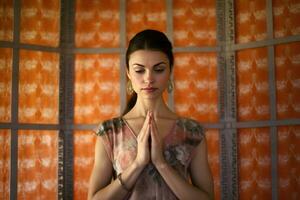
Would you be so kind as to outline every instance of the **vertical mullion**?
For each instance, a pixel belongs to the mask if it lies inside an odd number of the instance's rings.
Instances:
[[[75,30],[75,2],[68,0],[62,0],[61,3],[60,38],[60,81],[59,92],[59,119],[60,127],[62,127],[59,132],[58,163],[58,199],[73,199],[73,173],[74,169],[73,156],[73,150],[74,146],[73,141],[73,133],[72,126],[73,128],[74,105],[74,69],[75,57],[73,51],[74,46]]]
[[[269,45],[268,48],[268,55],[269,77],[269,97],[270,107],[271,121],[276,121],[277,117],[276,102],[276,89],[275,60],[274,45]],[[278,198],[278,186],[277,163],[277,127],[275,126],[271,126],[270,132],[271,154],[271,178],[272,198],[273,200],[277,200]],[[268,0],[266,1],[267,13],[267,35],[269,40],[273,40],[273,9],[272,0]]]
[[[171,0],[165,0],[166,6],[166,21],[167,19],[166,26],[166,33],[168,37],[172,44],[173,44],[173,1]],[[168,93],[168,105],[172,111],[173,109],[174,111],[174,90],[172,90],[171,93]],[[172,69],[171,80],[173,80],[173,73],[174,69],[173,71]],[[172,83],[173,85],[173,82]]]
[[[171,0],[165,0],[166,6],[166,21],[167,19],[166,26],[166,33],[168,37],[172,44],[173,42],[173,1]]]
[[[216,29],[217,33],[217,44],[220,48],[220,50],[217,54],[217,61],[218,83],[218,109],[220,122],[223,123],[225,122],[226,95],[225,88],[226,90],[225,84],[226,80],[225,69],[226,71],[225,46],[225,2],[222,0],[216,0],[216,7],[217,25]],[[220,182],[221,199],[226,199],[228,196],[228,188],[226,180],[227,178],[227,160],[225,136],[226,132],[225,129],[220,129],[219,133],[220,141],[220,156],[219,158],[221,179]]]
[[[120,26],[120,50],[121,48],[120,54],[120,58],[119,56],[120,62],[120,115],[125,109],[127,100],[126,85],[127,87],[126,80],[126,65],[125,61],[126,41],[126,1],[124,0],[119,0],[119,9],[120,15],[119,20]]]
[[[235,43],[235,15],[234,11],[235,7],[234,5],[235,1],[231,0],[229,1],[225,1],[225,20],[226,42],[226,76],[229,77],[226,84],[226,88],[228,92],[226,92],[227,96],[227,102],[226,106],[229,110],[225,110],[226,123],[231,125],[226,129],[227,131],[226,135],[228,140],[228,152],[229,150],[228,157],[229,157],[228,161],[228,165],[230,169],[227,170],[230,175],[230,179],[228,179],[229,186],[230,192],[228,197],[233,200],[238,199],[238,175],[237,150],[238,146],[237,142],[237,129],[232,127],[232,123],[236,123],[237,119],[237,94],[236,89],[237,91],[236,76],[236,56],[235,51],[231,48]]]
[[[225,64],[226,66],[225,59],[225,23],[224,19],[225,13],[225,6],[224,1],[220,0],[216,0],[216,7],[217,25],[216,30],[217,28],[217,44],[220,49],[221,50],[217,52],[217,63],[218,83],[218,100],[219,98],[218,105],[218,110],[220,122],[223,123],[225,119],[225,107],[226,103],[225,92],[225,83],[226,79],[225,72]]]
[[[14,15],[13,38],[13,46],[12,75],[12,79],[11,112],[11,134],[10,157],[10,200],[17,200],[18,182],[18,113],[19,91],[19,57],[20,27],[20,20],[21,4],[20,0],[14,0],[13,4],[14,8]]]
[[[221,87],[219,89],[219,96],[220,98],[219,103],[220,121],[224,123],[226,129],[220,130],[220,140],[221,156],[220,160],[221,166],[221,199],[238,199],[238,177],[237,154],[237,129],[232,126],[237,120],[236,85],[236,72],[235,53],[232,47],[235,41],[235,31],[234,4],[233,0],[226,1],[218,0],[217,3],[217,25],[218,35],[217,37],[221,50],[218,54],[218,83]]]

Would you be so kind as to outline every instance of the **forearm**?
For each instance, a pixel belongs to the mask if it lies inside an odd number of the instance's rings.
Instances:
[[[158,166],[157,169],[167,184],[174,193],[179,199],[187,199],[192,200],[194,199],[199,200],[199,199],[203,200],[207,200],[211,199],[211,198],[207,192],[187,182],[183,177],[178,174],[178,172],[169,165],[165,163]]]
[[[128,192],[120,183],[118,179],[114,180],[110,184],[103,188],[98,191],[93,195],[92,200],[98,200],[102,199],[109,200],[121,200],[125,198],[128,193]],[[142,171],[144,167],[139,167],[134,161],[122,174],[122,179],[127,188],[132,188],[134,185],[139,175]]]

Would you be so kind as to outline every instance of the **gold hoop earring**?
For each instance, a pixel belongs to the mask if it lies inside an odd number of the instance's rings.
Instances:
[[[174,87],[172,81],[170,80],[168,81],[167,92],[170,93],[172,92]]]
[[[129,80],[127,83],[127,88],[126,86],[127,92],[130,96],[131,95],[132,95],[134,91],[132,85],[131,81]]]

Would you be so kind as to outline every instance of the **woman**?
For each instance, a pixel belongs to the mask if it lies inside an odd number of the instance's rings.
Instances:
[[[135,199],[139,200],[146,199],[162,199],[166,200],[177,199],[213,199],[213,185],[212,176],[208,165],[205,135],[202,126],[196,121],[178,116],[168,108],[163,99],[162,94],[166,88],[169,92],[173,89],[170,79],[173,64],[172,45],[163,33],[155,30],[145,30],[135,35],[130,41],[126,54],[127,75],[129,79],[128,92],[133,94],[127,109],[121,117],[108,120],[100,124],[96,131],[98,136],[95,149],[95,164],[91,175],[88,199]]]

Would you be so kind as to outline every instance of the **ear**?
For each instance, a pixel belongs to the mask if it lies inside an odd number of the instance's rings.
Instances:
[[[126,69],[126,73],[129,80],[130,79],[131,81],[131,77],[128,69]]]

